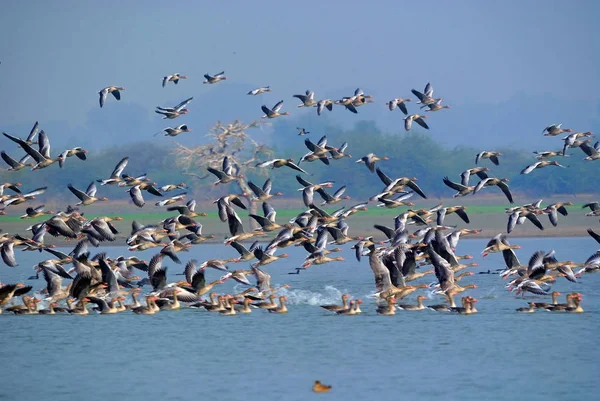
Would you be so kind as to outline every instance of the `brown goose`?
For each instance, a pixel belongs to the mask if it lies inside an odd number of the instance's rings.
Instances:
[[[552,299],[552,303],[542,302],[537,302],[533,305],[537,308],[550,308],[556,305],[558,305],[558,297],[563,294],[557,291],[553,291],[551,295]]]
[[[473,195],[478,192],[485,187],[497,186],[504,194],[510,203],[514,203],[510,189],[507,183],[509,180],[505,178],[499,178],[490,177],[483,179],[476,185],[473,191]]]
[[[334,102],[330,99],[323,99],[325,100],[320,100],[315,106],[317,109],[317,114],[320,116],[323,110],[326,109],[330,111],[332,111]]]
[[[427,251],[429,258],[435,269],[435,273],[440,286],[441,293],[447,296],[452,303],[454,302],[453,296],[466,290],[472,288],[477,288],[477,285],[472,284],[462,287],[456,284],[454,271],[449,263],[436,252],[430,244]],[[452,304],[451,307],[456,306]]]
[[[348,308],[341,310],[334,311],[339,315],[355,315],[361,313],[359,305],[363,302],[360,300],[351,300]]]
[[[342,305],[333,304],[329,305],[321,305],[320,307],[330,311],[337,311],[344,310],[348,309],[348,304],[347,302],[350,297],[351,296],[347,294],[343,294],[341,298],[342,300]]]
[[[469,218],[466,212],[466,206],[454,206],[450,207],[442,207],[437,210],[437,225],[442,227],[446,215],[454,213],[462,219],[465,223],[469,224],[470,222]]]
[[[122,91],[126,89],[123,87],[114,86],[110,86],[104,88],[98,92],[99,96],[99,103],[101,108],[103,107],[107,98],[108,94],[112,94],[116,100],[120,100],[121,96],[120,91]]]
[[[171,111],[159,110],[155,110],[155,113],[163,115],[163,119],[174,119],[186,114],[190,111],[186,108],[184,108],[180,110]]]
[[[174,74],[168,75],[163,78],[162,83],[162,87],[165,87],[168,82],[173,82],[174,84],[178,84],[179,80],[188,78],[187,76],[179,74],[180,73],[176,73]]]
[[[241,220],[233,208],[227,206],[226,210],[227,220],[231,236],[225,239],[224,244],[229,245],[233,242],[240,242],[244,240],[252,238],[255,236],[262,236],[266,234],[266,233],[262,231],[258,231],[244,232],[243,226]]]
[[[81,147],[73,147],[75,148],[68,149],[62,152],[60,156],[63,158],[59,161],[59,167],[63,167],[65,162],[68,157],[72,157],[75,156],[81,160],[87,160],[87,156],[85,155],[89,152]]]
[[[421,108],[427,107],[428,109],[424,111],[428,112],[432,112],[439,111],[445,109],[450,109],[451,107],[452,106],[444,105],[440,105],[443,100],[443,98],[439,98],[434,102],[433,103],[422,106]]]
[[[212,282],[197,290],[196,295],[200,296],[204,295],[208,293],[213,289],[215,285],[223,284],[226,280],[220,279]]]
[[[450,308],[450,311],[465,315],[476,313],[477,311],[474,306],[474,303],[479,301],[473,297],[467,296],[466,297],[462,297],[462,307],[454,307]]]
[[[344,142],[339,148],[331,147],[329,150],[330,156],[331,154],[331,159],[336,160],[342,159],[342,158],[346,157],[350,158],[353,156],[350,154],[345,152],[348,146],[347,142]]]
[[[517,224],[521,224],[527,219],[538,228],[541,230],[544,230],[544,228],[537,216],[543,212],[539,211],[522,211],[518,210],[510,214],[507,225],[507,233],[511,233]]]
[[[270,86],[266,86],[257,88],[251,90],[246,94],[255,96],[266,92],[271,92],[271,90]]]
[[[14,295],[17,290],[21,288],[25,288],[25,285],[21,283],[15,284],[7,284],[0,287],[0,314],[2,308],[8,304]]]
[[[272,181],[269,177],[265,182],[261,188],[256,185],[250,181],[248,181],[248,185],[252,191],[255,197],[251,200],[256,201],[265,201],[275,196],[280,196],[284,195],[280,192],[271,194],[272,186]]]
[[[139,314],[150,315],[154,314],[160,309],[156,307],[155,301],[158,300],[158,297],[149,295],[147,296],[146,297],[146,304],[147,305],[138,307],[131,309],[135,314]]]
[[[396,298],[392,296],[388,298],[386,306],[381,306],[375,311],[379,314],[384,315],[395,315],[395,311],[396,307],[395,306]]]
[[[443,178],[443,182],[449,187],[457,191],[458,192],[453,195],[453,197],[458,197],[465,196],[472,193],[475,189],[475,186],[464,185],[451,181],[447,176]]]
[[[344,261],[344,258],[340,256],[338,257],[331,257],[325,254],[319,254],[319,255],[309,259],[302,265],[303,268],[307,268],[314,264],[317,265],[338,261]]]
[[[405,115],[408,115],[408,111],[405,102],[410,102],[413,100],[409,98],[405,99],[401,98],[395,98],[390,101],[386,103],[386,104],[391,112],[392,111],[397,108],[402,111]]]
[[[427,299],[427,297],[422,295],[418,295],[420,296],[417,296],[417,305],[409,304],[399,304],[398,307],[399,308],[403,310],[424,310],[425,306],[423,305],[423,301]]]
[[[98,201],[106,201],[109,199],[105,197],[96,197],[97,188],[93,180],[88,187],[85,192],[82,191],[72,186],[72,184],[68,184],[68,189],[76,196],[81,200],[77,205],[81,205],[85,206],[90,205]]]
[[[389,158],[385,156],[383,157],[379,157],[377,156],[373,153],[369,153],[356,161],[356,163],[364,163],[369,170],[371,172],[375,172],[375,163],[378,161],[389,160]]]
[[[278,249],[275,247],[264,250],[261,246],[256,246],[253,252],[255,256],[258,261],[251,266],[256,267],[263,266],[274,262],[280,259],[289,257],[290,256],[286,253],[277,256],[273,254]]]
[[[426,124],[425,119],[428,117],[423,115],[415,114],[411,114],[404,118],[405,123],[404,124],[405,130],[409,132],[412,127],[413,120],[415,122],[422,127],[429,130],[429,126]]]
[[[41,216],[54,214],[54,212],[52,211],[44,211],[45,205],[41,205],[34,208],[30,207],[27,208],[25,214],[19,217],[22,219],[36,218]]]
[[[48,135],[42,130],[39,134],[38,147],[39,145],[39,151],[35,149],[22,139],[12,136],[4,132],[3,135],[20,145],[22,149],[36,161],[36,163],[31,170],[36,170],[45,168],[57,162],[61,162],[65,159],[62,154],[55,158],[50,158],[50,143]]]
[[[562,149],[558,151],[535,151],[532,153],[536,154],[536,158],[539,160],[542,160],[554,157],[563,156],[570,156],[568,155],[563,155]]]
[[[562,168],[566,168],[569,166],[564,166],[555,161],[543,160],[542,161],[538,161],[526,167],[522,170],[520,174],[528,174],[532,172],[533,170],[549,166],[557,166]]]
[[[103,186],[104,185],[118,184],[122,181],[121,175],[124,169],[127,165],[130,157],[125,157],[121,159],[112,172],[110,178],[106,179],[100,179],[96,180]]]
[[[499,165],[499,161],[498,157],[503,155],[502,154],[501,152],[487,151],[482,151],[476,155],[475,164],[478,164],[479,161],[484,159],[488,159],[494,163],[495,165]]]
[[[333,103],[335,104],[344,106],[347,110],[355,114],[359,113],[358,112],[354,104],[357,98],[357,95],[349,97],[345,97],[339,100],[337,100]]]
[[[300,105],[298,105],[298,108],[306,107],[310,107],[316,105],[317,103],[314,99],[314,92],[309,90],[306,90],[305,94],[299,94],[293,95],[293,97],[298,99],[303,103]]]
[[[236,174],[234,169],[234,165],[229,158],[230,157],[224,156],[222,164],[222,170],[218,170],[214,168],[210,167],[207,168],[208,171],[216,176],[218,179],[214,184],[215,186],[221,184],[225,184],[245,177],[243,174]]]
[[[0,151],[1,158],[11,167],[6,170],[9,171],[18,171],[26,167],[32,167],[36,165],[33,163],[27,163],[27,162],[31,156],[27,154],[18,161],[9,156],[5,151]]]
[[[589,141],[583,141],[579,144],[579,148],[588,156],[584,158],[584,160],[589,161],[600,159],[600,142],[596,142],[593,147],[587,142]]]
[[[212,76],[208,74],[208,73],[204,75],[205,81],[203,81],[203,84],[214,84],[223,80],[225,80],[228,78],[224,75],[224,71],[221,72],[216,74]]]
[[[572,206],[572,202],[558,202],[547,206],[543,211],[543,213],[547,213],[550,221],[553,226],[557,226],[558,222],[558,212],[564,216],[568,216],[568,212],[565,206]]]
[[[276,296],[273,293],[269,295],[268,300],[268,301],[251,304],[254,306],[261,309],[272,309],[277,307],[277,305],[274,301],[274,300]]]
[[[178,134],[184,133],[191,132],[191,130],[186,124],[182,124],[174,128],[170,127],[168,127],[157,133],[153,135],[156,136],[164,132],[164,136],[174,137],[180,135]]]
[[[555,136],[559,135],[563,133],[569,133],[573,131],[572,129],[563,129],[561,128],[562,124],[563,123],[559,124],[553,124],[546,127],[542,132],[545,136]]]
[[[186,205],[171,206],[166,209],[169,211],[176,211],[180,214],[190,218],[197,217],[204,217],[208,214],[204,212],[199,213],[195,211],[196,205],[196,201],[192,199],[187,202]]]
[[[332,195],[327,192],[324,188],[317,189],[317,191],[321,197],[322,197],[323,201],[320,205],[331,204],[329,205],[335,204],[343,200],[352,199],[347,195],[343,195],[347,188],[345,185],[341,187]]]
[[[271,313],[285,314],[289,312],[285,304],[285,302],[289,299],[285,296],[280,296],[279,299],[279,306],[278,306],[274,308],[268,308],[267,310]]]
[[[433,88],[431,84],[427,83],[425,87],[423,92],[413,89],[411,91],[419,100],[420,101],[416,103],[418,104],[427,105],[434,103],[437,99],[433,98]]]
[[[290,114],[287,112],[280,113],[283,103],[283,99],[274,105],[273,108],[269,109],[266,105],[262,105],[261,110],[266,114],[261,118],[268,118],[270,119],[282,116],[287,116]]]
[[[352,104],[354,107],[358,107],[362,106],[366,104],[372,103],[376,102],[372,99],[371,99],[364,95],[360,95],[362,96],[358,96],[352,103]]]
[[[308,174],[307,172],[294,163],[294,159],[290,158],[288,159],[275,159],[263,162],[256,164],[256,167],[267,167],[271,166],[271,168],[278,168],[286,166],[303,173]]]
[[[219,311],[220,315],[225,316],[231,316],[236,315],[236,311],[235,306],[238,302],[236,299],[232,298],[231,297],[228,301],[227,306],[225,310]]]

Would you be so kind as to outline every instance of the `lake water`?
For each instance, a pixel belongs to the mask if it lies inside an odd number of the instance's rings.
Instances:
[[[429,311],[399,312],[394,316],[378,316],[374,311],[374,299],[366,297],[374,291],[373,277],[366,258],[359,264],[346,244],[343,254],[345,262],[312,267],[298,275],[286,274],[301,264],[305,251],[289,248],[290,258],[265,267],[274,284],[290,283],[288,315],[274,315],[258,309],[249,315],[226,317],[198,310],[182,310],[141,317],[132,313],[82,316],[28,316],[0,315],[0,353],[3,366],[0,378],[0,400],[126,400],[130,401],[207,399],[214,400],[431,400],[595,400],[599,392],[600,274],[587,274],[576,285],[560,278],[553,288],[564,293],[577,290],[583,294],[584,314],[516,313],[514,309],[527,304],[504,289],[505,282],[496,275],[477,275],[465,278],[461,284],[473,282],[480,287],[469,293],[479,299],[478,314],[469,316],[453,315]],[[599,247],[592,238],[512,239],[523,247],[517,254],[525,264],[533,251],[555,249],[560,260],[583,261]],[[30,252],[17,252],[18,268],[0,267],[0,279],[4,282],[23,281],[34,273],[32,266],[46,256]],[[504,267],[501,254],[479,257],[486,240],[464,240],[459,243],[457,254],[471,253],[480,265],[473,272]],[[364,300],[362,316],[333,316],[317,306],[324,303],[338,303],[343,291]],[[181,260],[235,257],[235,252],[220,245],[195,246],[188,254],[180,254]],[[310,390],[315,379],[334,386],[329,394],[315,394]],[[171,281],[184,268],[167,261]],[[127,252],[125,248],[104,248],[112,258]],[[45,285],[44,280],[29,281],[37,290]],[[206,279],[216,279],[221,272],[209,270]],[[217,291],[232,291],[233,284],[227,283]],[[428,303],[441,303],[441,298],[434,296]],[[149,259],[154,252],[148,251],[140,255]],[[404,301],[414,302],[417,292]],[[247,268],[233,263],[232,268]]]

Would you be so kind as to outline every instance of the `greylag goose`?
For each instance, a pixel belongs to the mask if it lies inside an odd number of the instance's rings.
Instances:
[[[440,105],[443,100],[443,98],[436,99],[433,103],[421,106],[421,108],[423,108],[427,107],[428,109],[424,111],[428,112],[432,112],[439,111],[445,109],[449,109],[452,107],[448,105]]]
[[[408,115],[408,111],[405,102],[410,102],[413,100],[409,98],[405,99],[401,98],[395,98],[390,101],[386,103],[386,104],[391,112],[397,108],[402,111],[405,115]]]
[[[168,75],[163,78],[162,83],[162,87],[165,87],[168,82],[173,82],[174,84],[178,84],[179,80],[188,78],[187,76],[179,74],[180,73],[176,73],[174,74]]]
[[[544,160],[542,161],[538,161],[526,167],[522,170],[520,174],[528,174],[537,169],[549,166],[557,166],[562,168],[566,168],[569,166],[564,166],[555,161]]]
[[[168,127],[157,133],[153,135],[155,136],[164,133],[164,136],[167,136],[174,137],[182,133],[187,132],[191,132],[191,131],[186,124],[182,124],[174,128],[170,127]]]
[[[39,145],[39,151],[35,149],[22,139],[12,136],[4,132],[3,135],[20,145],[22,149],[34,159],[38,163],[33,166],[32,170],[38,170],[49,166],[57,162],[62,162],[64,158],[62,154],[54,159],[50,157],[50,143],[49,138],[42,129],[39,134],[38,147]]]
[[[381,157],[376,156],[374,153],[370,153],[355,161],[357,162],[355,163],[364,163],[369,170],[371,172],[375,172],[375,164],[377,161],[388,160],[390,159],[387,156]]]
[[[563,133],[569,133],[573,131],[572,129],[563,129],[561,128],[562,124],[563,123],[559,124],[553,124],[546,127],[542,132],[545,136],[555,136],[559,135]]]
[[[302,136],[307,135],[311,132],[309,130],[308,132],[305,128],[297,127],[296,128],[298,131],[298,136]]]
[[[270,109],[265,105],[261,105],[261,110],[266,114],[261,117],[264,118],[268,118],[270,119],[282,116],[286,116],[290,114],[287,112],[280,113],[283,103],[283,99],[277,103],[272,107],[274,108]]]
[[[266,87],[261,87],[251,90],[246,94],[255,96],[266,92],[271,92],[271,90],[270,86],[264,86]]]
[[[85,192],[82,191],[72,186],[72,184],[68,184],[68,189],[76,196],[81,200],[77,205],[81,205],[85,206],[90,205],[98,201],[106,201],[109,199],[105,197],[96,197],[97,188],[94,181],[92,181],[87,188]]]
[[[405,123],[404,126],[406,131],[410,131],[411,130],[413,121],[420,125],[422,127],[426,129],[429,129],[429,127],[424,120],[428,117],[417,114],[411,114],[404,118]]]
[[[115,167],[113,171],[108,179],[100,179],[96,180],[102,185],[109,185],[121,183],[122,181],[121,175],[124,169],[127,165],[130,157],[124,157]]]
[[[1,158],[11,167],[6,170],[9,171],[18,171],[26,167],[32,167],[36,165],[33,163],[27,163],[27,162],[31,156],[27,154],[17,161],[8,155],[5,151],[0,151]]]
[[[221,72],[211,76],[208,73],[204,75],[205,81],[203,81],[203,84],[214,84],[223,80],[225,80],[228,78],[224,75],[224,71]]]
[[[452,182],[447,176],[443,178],[443,182],[449,187],[457,191],[458,192],[452,196],[455,197],[465,196],[471,193],[475,190],[474,186],[463,185],[458,183]]]
[[[228,156],[224,156],[222,163],[222,170],[218,170],[212,167],[207,167],[207,170],[219,179],[213,185],[225,184],[245,177],[243,174],[235,174],[234,166]]]
[[[499,165],[499,161],[498,157],[503,155],[502,154],[501,152],[487,151],[482,151],[476,155],[475,164],[478,164],[480,160],[487,159],[488,159],[494,163],[495,165]]]
[[[504,194],[510,203],[514,203],[509,187],[507,183],[509,180],[505,178],[500,179],[498,178],[489,177],[481,180],[475,187],[472,194],[478,193],[483,187],[497,186]]]
[[[271,168],[278,168],[286,166],[298,171],[309,175],[311,175],[294,163],[294,159],[290,158],[288,159],[275,159],[263,162],[256,164],[256,167],[267,167],[271,166]]]
[[[250,181],[247,183],[254,195],[253,201],[265,201],[275,196],[280,196],[284,195],[280,192],[271,194],[272,186],[272,181],[270,178],[266,180],[261,188],[256,185]]]
[[[334,102],[333,101],[329,99],[324,99],[326,100],[321,100],[316,104],[317,112],[318,116],[320,116],[323,110],[326,109],[330,111],[332,111]]]
[[[112,94],[116,100],[120,100],[121,96],[120,91],[122,91],[126,89],[123,87],[114,86],[110,86],[104,88],[98,92],[99,96],[99,103],[101,108],[103,107],[106,101],[108,94]]]
[[[317,103],[314,99],[314,92],[309,90],[306,90],[305,94],[299,94],[293,95],[293,97],[298,99],[303,103],[300,105],[298,105],[298,108],[306,107],[310,107],[316,105]]]
[[[433,88],[431,84],[432,83],[427,83],[425,87],[423,92],[420,92],[414,89],[410,90],[419,100],[420,101],[416,104],[419,104],[427,105],[433,103],[438,99],[433,98]]]

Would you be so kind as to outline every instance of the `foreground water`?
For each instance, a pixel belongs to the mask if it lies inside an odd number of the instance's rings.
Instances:
[[[479,314],[470,316],[450,315],[431,311],[399,312],[393,317],[374,314],[373,277],[366,260],[358,264],[347,245],[344,250],[345,262],[312,267],[298,275],[287,275],[304,259],[304,250],[290,249],[290,258],[264,268],[273,276],[272,284],[288,283],[289,314],[276,316],[257,309],[252,314],[227,317],[197,310],[185,310],[142,316],[131,314],[76,316],[26,316],[0,315],[0,354],[3,367],[0,379],[0,400],[46,400],[75,399],[88,401],[121,399],[130,401],[207,399],[214,400],[308,400],[323,397],[332,400],[591,400],[597,397],[600,352],[596,343],[600,327],[600,274],[585,274],[577,285],[560,278],[553,288],[562,292],[577,291],[583,293],[585,314],[517,314],[514,309],[527,304],[506,291],[499,275],[476,275],[463,280],[480,286],[469,293],[479,299]],[[560,260],[582,261],[597,249],[597,244],[590,238],[515,239],[523,248],[517,253],[524,264],[533,251],[555,249]],[[19,268],[0,267],[0,279],[4,282],[25,281],[33,272],[32,266],[46,256],[36,253],[18,252]],[[480,258],[485,240],[462,240],[457,253],[470,253],[480,265],[472,271],[486,271],[504,267],[500,253]],[[364,300],[363,316],[333,316],[317,306],[324,303],[338,303],[343,291]],[[234,251],[219,245],[195,246],[182,260],[235,257]],[[332,392],[325,395],[310,392],[315,379],[334,386]],[[184,267],[169,262],[169,279],[175,280]],[[126,253],[125,248],[104,248],[113,257]],[[46,284],[41,280],[28,282],[37,290]],[[227,283],[217,291],[233,291],[232,284]],[[216,279],[220,273],[210,270],[208,279]],[[427,294],[433,304],[442,300]],[[148,259],[154,252],[145,252],[140,255]],[[416,294],[406,301],[414,302]]]

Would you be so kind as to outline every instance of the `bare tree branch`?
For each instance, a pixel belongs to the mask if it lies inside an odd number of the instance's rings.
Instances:
[[[239,174],[247,176],[248,171],[252,170],[261,175],[268,175],[267,170],[255,170],[255,161],[273,157],[273,150],[264,144],[258,143],[246,133],[247,129],[261,127],[264,123],[260,121],[254,121],[249,124],[244,124],[240,120],[236,120],[224,126],[219,120],[206,135],[211,141],[205,144],[192,147],[187,147],[176,142],[173,153],[176,157],[176,166],[181,169],[182,173],[202,180],[209,175],[198,175],[197,172],[205,172],[207,167],[220,168],[223,160],[226,155],[236,167]],[[247,194],[248,200],[251,194],[245,179],[239,179],[238,184],[242,193]],[[256,213],[256,204],[250,201],[250,213]],[[251,219],[252,229],[256,223]]]

